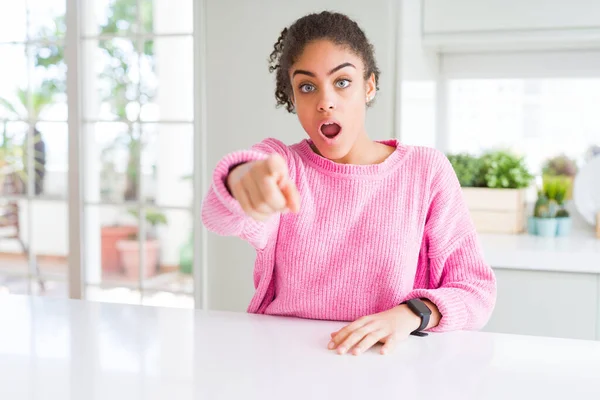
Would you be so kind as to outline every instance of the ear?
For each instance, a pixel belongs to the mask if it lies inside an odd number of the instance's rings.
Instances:
[[[377,89],[376,88],[375,76],[373,72],[366,82],[366,102],[369,103],[373,100],[376,94]]]

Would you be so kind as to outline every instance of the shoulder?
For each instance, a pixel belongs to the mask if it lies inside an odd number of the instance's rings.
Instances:
[[[282,155],[285,155],[289,153],[289,146],[277,139],[273,138],[266,138],[252,147],[252,149],[263,152],[269,154],[278,153]]]
[[[264,154],[278,154],[284,158],[291,171],[297,170],[297,166],[300,162],[299,152],[300,152],[304,142],[297,143],[290,145],[287,144],[278,139],[270,137],[265,139],[251,148],[253,150],[258,151]]]
[[[454,172],[452,167],[446,155],[441,151],[434,148],[422,146],[405,146],[409,150],[406,152],[408,165],[415,173],[417,172],[427,177],[431,180],[435,180],[441,177],[444,178],[448,178],[448,174],[452,175]]]

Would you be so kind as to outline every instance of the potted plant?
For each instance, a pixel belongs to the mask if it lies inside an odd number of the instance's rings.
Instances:
[[[466,153],[458,153],[460,154],[449,155],[447,156],[455,172],[460,183],[461,187],[483,187],[482,164],[479,158]]]
[[[533,178],[525,164],[524,159],[508,151],[497,150],[488,152],[478,158],[464,154],[449,155],[448,159],[452,165],[463,188],[464,197],[471,214],[474,224],[479,232],[508,233],[518,233],[524,231],[525,221],[525,190],[530,184]]]
[[[569,200],[572,198],[572,191],[573,181],[578,169],[575,161],[563,154],[549,159],[544,164],[542,170],[543,180],[545,181],[554,177],[562,177],[566,178],[567,188],[566,199]]]
[[[542,191],[538,196],[536,203],[534,212],[535,226],[534,230],[535,234],[545,237],[553,237],[556,235],[557,227],[557,222],[552,213],[550,200],[548,198]]]
[[[548,195],[551,201],[555,201],[556,209],[555,217],[557,220],[557,236],[566,236],[570,234],[572,224],[572,220],[568,212],[565,207],[565,201],[572,186],[572,179],[567,176],[558,176],[551,179],[552,180],[547,179]]]
[[[159,243],[157,239],[156,230],[159,225],[163,225],[167,223],[166,216],[162,213],[155,210],[147,210],[145,218],[148,228],[145,240],[145,262],[143,266],[140,266],[140,248],[139,233],[137,230],[126,239],[120,240],[115,244],[120,256],[120,260],[125,276],[131,279],[137,279],[139,276],[139,269],[142,268],[142,273],[145,278],[154,275],[158,269],[159,259]],[[129,213],[138,219],[139,214],[137,210],[130,210]]]
[[[571,230],[572,221],[564,203],[570,183],[567,177],[549,177],[544,183],[543,190],[538,193],[538,198],[535,205],[534,212],[534,216],[530,219],[529,228],[529,233],[545,237],[564,236],[568,235]]]
[[[114,225],[102,226],[101,229],[101,266],[103,273],[114,274],[120,274],[123,270],[123,266],[121,262],[121,256],[117,247],[117,243],[137,235],[138,229],[136,225],[128,224],[112,224]]]

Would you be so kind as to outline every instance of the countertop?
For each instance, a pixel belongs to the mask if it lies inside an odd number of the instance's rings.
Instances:
[[[575,231],[570,235],[565,237],[547,238],[522,234],[518,235],[490,234],[479,234],[486,261],[495,268],[555,271],[600,274],[600,239],[596,238],[593,232],[583,231]]]
[[[427,338],[409,337],[391,355],[383,356],[374,351],[358,356],[340,356],[326,349],[330,333],[343,325],[339,322],[316,321],[238,313],[213,312],[88,302],[71,300],[2,295],[0,299],[0,399],[21,400],[60,399],[113,400],[162,399],[287,399],[458,399],[462,400],[600,398],[600,342],[569,340],[475,332],[432,334]]]

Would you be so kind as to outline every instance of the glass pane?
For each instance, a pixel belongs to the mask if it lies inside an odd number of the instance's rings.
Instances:
[[[67,121],[66,73],[67,69],[64,57],[64,49],[63,45],[49,44],[37,45],[31,49],[34,67],[32,78],[32,91],[31,96],[32,102],[32,113],[31,118],[35,120],[41,119],[59,121]]]
[[[170,37],[157,39],[145,43],[145,53],[141,63],[141,89],[140,102],[142,106],[141,119],[145,121],[193,121],[194,98],[193,93],[193,41],[191,37]]]
[[[146,213],[146,220],[148,221],[147,258],[158,257],[159,268],[156,274],[148,278],[145,283],[144,288],[154,291],[178,292],[193,293],[193,285],[192,268],[193,256],[192,233],[192,216],[189,211],[181,210],[171,210],[147,208]]]
[[[84,256],[86,272],[86,283],[96,285],[108,283],[114,285],[122,284],[126,287],[138,287],[138,277],[128,263],[130,256],[130,248],[135,246],[137,242],[138,222],[135,209],[122,206],[91,206],[85,206],[85,213],[84,217],[85,223],[85,252]]]
[[[113,123],[105,123],[85,124],[84,129],[84,169],[86,178],[85,183],[85,199],[89,202],[109,202],[136,201],[138,197],[139,176],[138,171],[141,141],[139,125],[117,122]]]
[[[5,45],[0,44],[0,60],[10,60],[10,62],[2,62],[2,74],[0,74],[0,119],[27,119],[27,91],[28,77],[27,79],[28,64],[25,46],[21,45]]]
[[[141,0],[140,5],[140,16],[142,23],[142,29],[146,32],[153,32],[158,34],[173,33],[191,33],[193,29],[193,0]]]
[[[31,238],[31,249],[35,257],[36,267],[36,273],[40,273],[45,277],[49,277],[53,280],[67,281],[67,259],[69,250],[68,241],[68,207],[66,202],[35,200],[31,202],[32,218],[31,225],[33,234]],[[66,289],[63,287],[54,286],[43,289],[53,290],[53,294],[58,295],[56,291]],[[64,291],[61,295],[66,296],[68,292]]]
[[[147,202],[163,206],[192,207],[193,195],[192,179],[193,167],[193,124],[143,124],[145,143],[142,155],[142,170],[144,197]]]
[[[82,30],[84,35],[126,35],[130,33],[138,31],[136,26],[137,16],[137,0],[90,0],[83,3],[83,19]]]
[[[0,42],[25,42],[27,34],[26,29],[27,25],[26,2],[22,1],[13,2],[3,1],[0,6]]]
[[[27,200],[23,199],[10,201],[0,197],[0,292],[8,288],[10,293],[27,293],[27,286],[20,283],[22,278],[17,275],[23,275],[29,273],[28,258],[28,234],[27,230],[28,210],[28,205]]]
[[[68,126],[66,123],[50,122],[38,122],[36,126],[36,135],[34,139],[34,163],[36,175],[35,188],[35,194],[56,198],[66,199],[68,195]]]
[[[535,173],[540,173],[542,165],[549,158],[563,153],[583,164],[589,147],[600,142],[600,115],[597,108],[600,103],[600,79],[512,79],[456,80],[450,81],[449,92],[449,143],[451,152],[469,152],[477,154],[492,148],[505,147],[526,155],[529,166]]]
[[[26,183],[27,179],[27,160],[26,156],[27,140],[26,141],[29,128],[28,124],[24,122],[9,122],[5,121],[0,123],[0,195],[22,195],[26,193],[27,187]]]
[[[36,39],[43,38],[52,40],[53,39],[65,37],[66,27],[65,19],[66,7],[66,0],[27,0],[29,16],[29,32],[30,38]]]
[[[138,117],[140,107],[138,102],[139,84],[139,62],[134,39],[113,39],[100,41],[90,40],[82,41],[84,66],[83,77],[84,96],[83,111],[85,119],[102,120],[123,120],[136,121]]]

